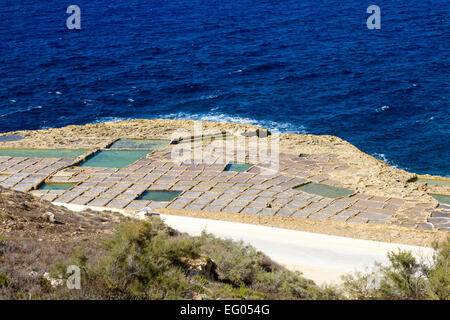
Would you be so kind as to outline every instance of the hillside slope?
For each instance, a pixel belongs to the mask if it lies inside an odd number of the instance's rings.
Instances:
[[[29,194],[0,188],[0,299],[171,299],[265,299],[314,299],[329,296],[334,298],[335,294],[316,286],[313,281],[303,278],[300,273],[291,272],[278,265],[250,246],[216,238],[206,234],[201,237],[189,237],[170,228],[157,218],[142,221],[126,218],[107,212],[96,212],[92,211],[74,212],[39,199]],[[80,265],[82,272],[83,290],[69,290],[63,285],[55,286],[50,283],[63,275],[68,264]]]

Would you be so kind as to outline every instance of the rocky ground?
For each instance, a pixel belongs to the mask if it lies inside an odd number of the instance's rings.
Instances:
[[[76,212],[57,206],[26,193],[0,188],[0,300],[9,299],[197,299],[307,299],[332,298],[339,295],[322,289],[297,273],[288,271],[252,248],[206,235],[201,238],[193,238],[169,228],[157,218],[147,222],[127,218],[111,212],[94,212],[90,210]],[[71,260],[75,252],[83,252],[82,256],[91,266],[82,272],[83,290],[66,290],[64,281],[52,276],[52,272],[59,265],[73,264]],[[129,259],[124,263],[115,266],[121,270],[105,268],[114,275],[107,281],[109,275],[106,271],[91,271],[102,263],[115,263],[116,259],[103,260],[108,256],[114,256],[119,249]],[[114,249],[104,246],[105,241],[111,241],[113,233],[120,240]],[[149,288],[132,286],[140,280]],[[144,255],[139,256],[137,246],[143,246]],[[149,284],[144,281],[149,274],[152,278]],[[137,268],[139,262],[143,263],[147,268]],[[256,278],[248,283],[248,276]]]
[[[11,240],[18,239],[22,240],[35,239],[44,242],[53,243],[66,242],[69,237],[75,244],[87,240],[95,239],[111,232],[113,223],[119,221],[119,217],[109,213],[96,212],[89,210],[78,212],[74,212],[60,206],[56,206],[47,201],[39,199],[29,194],[11,190],[0,187],[0,230],[2,237]]]
[[[123,137],[141,139],[170,139],[184,136],[186,132],[190,132],[194,133],[194,125],[200,122],[191,120],[143,119],[116,122],[88,124],[83,126],[73,125],[61,128],[56,128],[40,130],[20,131],[7,133],[6,135],[19,135],[24,138],[18,141],[0,142],[0,146],[11,148],[87,148],[91,149],[103,147],[109,139],[112,140]],[[226,123],[204,122],[202,129],[205,132],[213,131],[218,132],[226,131],[233,134],[238,132],[253,131],[260,128],[252,125],[247,125]]]
[[[28,298],[28,296],[10,296],[11,292],[23,292],[32,296],[43,289],[38,285],[40,279],[48,272],[56,262],[65,260],[70,257],[74,249],[79,246],[85,247],[90,256],[100,255],[102,251],[99,240],[112,233],[114,224],[120,220],[118,216],[108,213],[101,213],[88,210],[80,212],[73,212],[62,207],[53,205],[49,202],[36,198],[29,194],[11,190],[0,187],[0,275],[7,275],[12,280],[14,288],[3,288],[0,284],[0,299],[23,298]]]

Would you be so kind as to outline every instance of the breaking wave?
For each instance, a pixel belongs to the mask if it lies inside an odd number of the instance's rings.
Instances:
[[[281,122],[266,120],[259,120],[246,117],[235,116],[222,113],[199,114],[189,113],[185,113],[181,112],[167,115],[161,115],[160,118],[179,119],[196,120],[203,121],[222,122],[226,122],[242,124],[247,124],[264,127],[272,131],[278,131],[281,133],[289,133],[306,134],[307,132],[305,126],[298,126],[288,122]]]

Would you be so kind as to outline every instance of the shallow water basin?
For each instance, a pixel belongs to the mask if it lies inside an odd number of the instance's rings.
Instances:
[[[450,205],[450,196],[446,195],[432,194],[430,194],[432,197],[436,199],[439,203],[448,204]]]
[[[67,190],[75,186],[77,184],[75,183],[43,183],[39,188],[39,190]]]
[[[81,167],[93,167],[116,168],[122,168],[126,167],[131,164],[144,157],[152,151],[148,150],[110,150],[103,150],[95,153],[93,156],[89,157],[86,161],[79,165]]]
[[[138,200],[142,200],[161,201],[170,201],[176,198],[181,192],[182,191],[172,191],[160,190],[162,191],[156,190],[146,190],[138,199]]]
[[[162,148],[167,146],[170,142],[169,140],[153,139],[136,139],[122,138],[112,144],[109,148],[110,149],[146,149],[150,150]]]
[[[87,150],[71,149],[0,149],[0,156],[20,157],[39,158],[67,158],[72,159],[84,154],[87,153]]]
[[[253,164],[239,163],[229,163],[225,168],[224,172],[225,171],[229,171],[244,172],[246,171],[253,166]]]
[[[311,183],[306,184],[295,188],[294,189],[303,191],[304,192],[329,198],[338,198],[346,196],[348,196],[354,193],[354,191],[352,190],[341,188],[311,182]]]
[[[437,179],[417,178],[416,182],[422,183],[426,183],[432,185],[449,186],[450,186],[450,181]]]

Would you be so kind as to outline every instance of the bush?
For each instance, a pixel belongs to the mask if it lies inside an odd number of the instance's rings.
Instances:
[[[428,296],[426,297],[431,299],[450,300],[450,268],[449,264],[450,258],[450,236],[445,243],[440,246],[437,244],[434,245],[435,252],[433,268],[429,270],[427,287],[428,291]]]
[[[170,237],[174,232],[157,219],[153,219],[152,222],[128,223],[122,224],[111,240],[104,245],[110,254],[101,261],[98,272],[104,279],[109,289],[119,297],[129,299],[129,298],[148,299],[179,298],[188,285],[183,271],[187,268],[184,258],[195,258],[199,256],[191,239],[178,237]]]
[[[39,278],[32,291],[21,292],[26,282],[0,273],[0,293],[6,289],[11,292],[10,297],[25,299],[33,292],[33,298],[74,299],[191,299],[195,298],[210,299],[340,299],[344,298],[363,299],[450,299],[449,259],[450,255],[450,236],[444,244],[434,245],[435,253],[430,263],[419,261],[409,252],[401,251],[388,253],[389,264],[385,266],[377,263],[371,272],[345,276],[342,287],[319,287],[312,281],[304,278],[300,272],[292,272],[277,264],[253,247],[240,242],[219,239],[204,232],[200,237],[191,237],[177,232],[166,225],[159,218],[151,218],[146,221],[127,219],[117,226],[115,233],[102,244],[103,249],[97,247],[94,255],[87,256],[83,248],[76,248],[72,253],[71,260],[55,264],[50,276],[53,280],[66,276],[67,265],[78,265],[81,270],[81,290],[68,290],[65,285],[54,287],[49,279]],[[207,275],[198,269],[205,261],[209,267],[211,259],[215,264],[215,273],[213,277]]]
[[[434,244],[435,253],[431,263],[420,262],[409,252],[400,250],[396,253],[392,252],[388,253],[389,265],[385,266],[377,263],[372,271],[364,274],[360,272],[353,275],[347,275],[343,277],[343,288],[347,296],[352,299],[412,299],[416,300],[421,299],[443,299],[448,300],[450,296],[450,279],[449,268],[450,246],[450,236],[446,242],[440,245]]]
[[[185,260],[198,257],[198,253],[194,246],[194,242],[188,238],[178,237],[170,237],[176,233],[157,219],[152,219],[148,221],[130,221],[120,224],[112,238],[105,242],[104,246],[108,253],[93,264],[89,264],[82,250],[75,251],[70,264],[78,265],[81,269],[83,292],[90,297],[112,299],[174,299],[182,297],[188,286],[185,273],[186,265]],[[63,274],[67,264],[57,264],[52,274]]]
[[[10,285],[10,279],[5,275],[1,273],[0,274],[0,288],[6,287]]]
[[[241,288],[246,287],[257,292],[264,292],[270,299],[313,299],[324,298],[324,291],[315,285],[313,281],[303,278],[301,273],[289,271],[281,267],[261,252],[257,251],[254,247],[242,244],[243,242],[235,242],[231,240],[224,240],[216,238],[214,236],[203,233],[198,241],[201,252],[215,261],[217,265],[217,272],[220,280],[237,288]],[[331,289],[326,293],[326,297],[339,296],[337,293],[330,295]]]
[[[54,279],[64,275],[68,264],[74,264],[80,266],[82,278],[82,290],[70,291],[63,287],[44,297],[60,298],[107,299],[192,299],[200,294],[203,298],[218,299],[228,298],[233,299],[307,299],[320,298],[324,294],[331,297],[330,290],[324,292],[311,281],[304,279],[299,272],[291,272],[277,265],[266,256],[252,247],[229,240],[222,240],[206,234],[199,237],[189,237],[179,233],[165,225],[160,219],[155,218],[147,221],[129,220],[120,224],[113,236],[104,243],[107,254],[96,261],[89,261],[81,248],[75,250],[70,262],[56,264],[51,274]],[[218,279],[207,279],[204,274],[190,272],[194,260],[200,258],[207,261],[212,259],[215,263]]]

